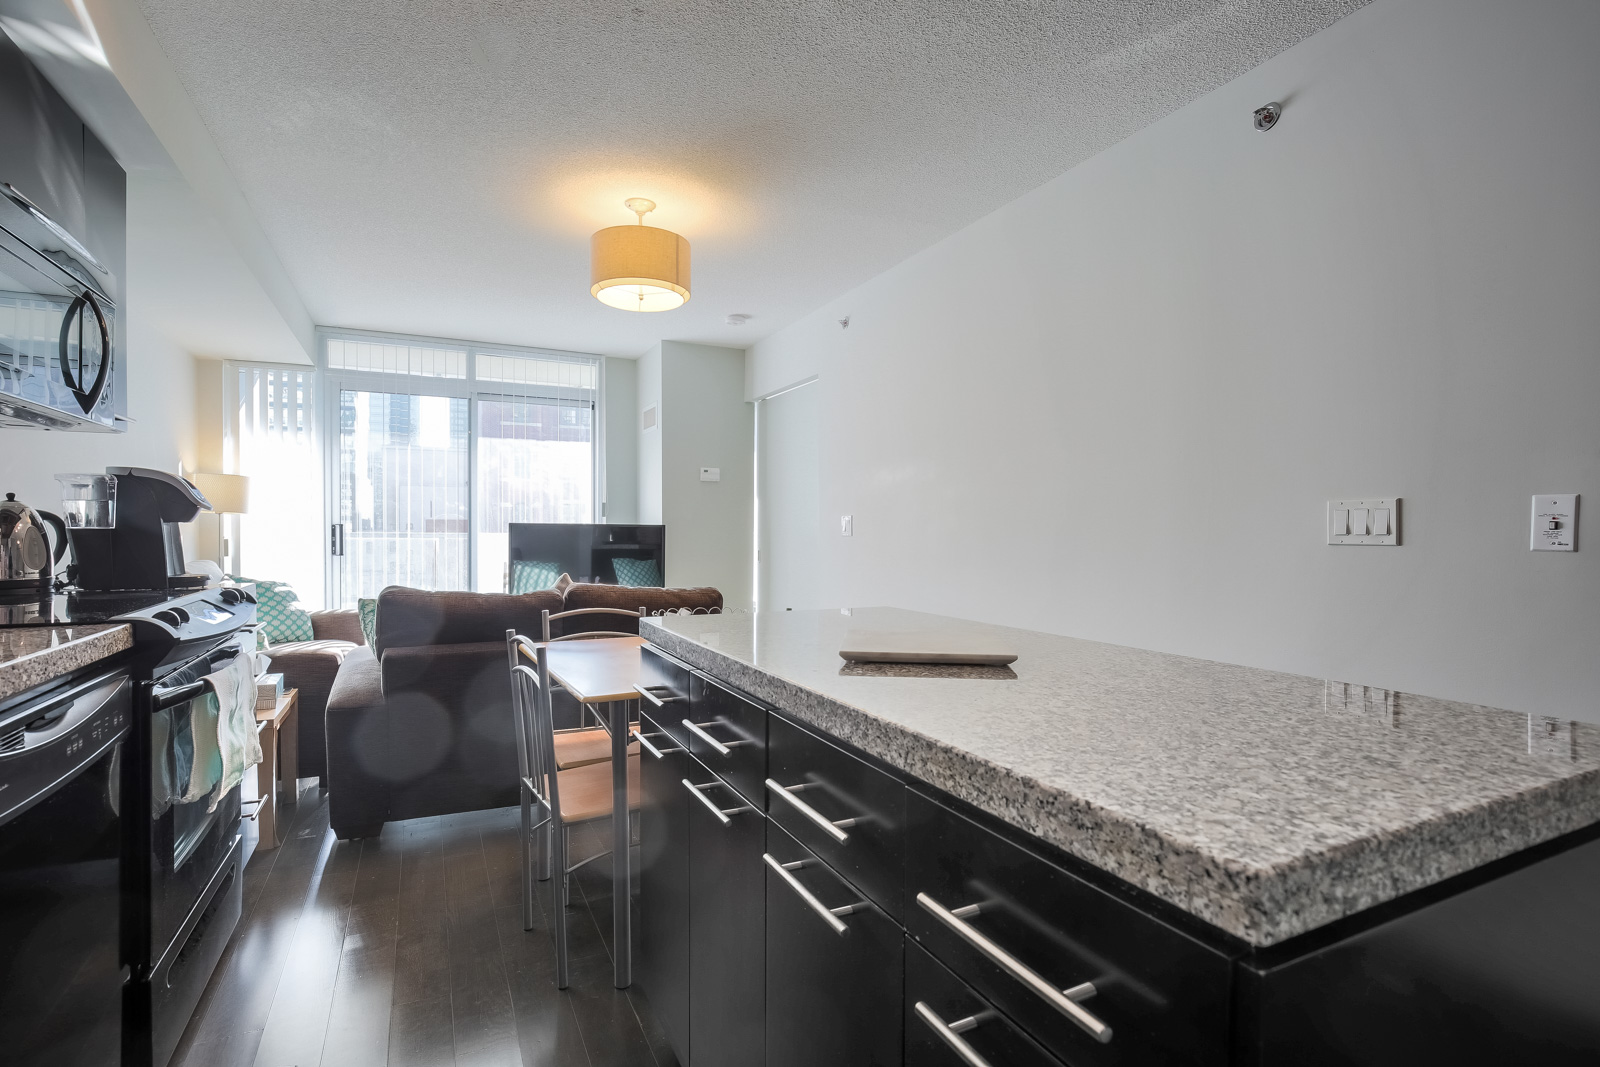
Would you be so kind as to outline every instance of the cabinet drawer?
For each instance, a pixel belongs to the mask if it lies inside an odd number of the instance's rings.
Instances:
[[[898,921],[902,916],[904,895],[906,789],[903,782],[780,717],[772,714],[768,720],[767,810],[770,816]]]
[[[683,723],[685,716],[678,716],[679,726],[690,733],[690,752],[758,808],[765,811],[766,799],[763,781],[766,776],[767,708],[695,671],[690,686],[693,729]]]
[[[680,747],[689,750],[690,735],[682,724],[682,719],[689,716],[691,708],[691,668],[655,647],[648,644],[642,647],[639,688],[646,691],[640,698],[640,708],[668,733]]]
[[[902,1060],[903,935],[898,925],[807,849],[769,821],[767,825],[766,886],[766,1067],[900,1067]]]
[[[1061,1067],[1060,1063],[1019,1030],[1019,1028],[914,942],[908,942],[905,951],[905,1067],[972,1067],[976,1061],[994,1067]],[[953,1047],[959,1042],[965,1049]]]
[[[1054,1055],[1074,1065],[1152,1064],[1216,1065],[1226,1061],[1230,1003],[1231,963],[1222,952],[914,791],[908,797],[909,813],[906,928],[914,938]],[[1092,994],[1067,998],[1058,994],[1092,982]]]

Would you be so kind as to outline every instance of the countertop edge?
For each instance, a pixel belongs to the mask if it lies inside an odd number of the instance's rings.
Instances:
[[[645,620],[643,634],[670,654],[782,709],[785,713],[1161,899],[1256,948],[1267,947],[1600,821],[1600,798],[1593,795],[1599,769],[1468,808],[1440,812],[1406,831],[1342,844],[1269,868],[1250,868],[1215,858],[1188,842],[1172,840],[1124,816],[911,729],[752,666],[665,627],[660,620]]]
[[[131,648],[133,644],[131,627],[126,624],[95,624],[104,628],[59,644],[37,650],[0,664],[0,700],[5,700]],[[39,627],[43,631],[84,629],[80,627],[63,625],[56,627]],[[23,632],[20,628],[11,633]]]

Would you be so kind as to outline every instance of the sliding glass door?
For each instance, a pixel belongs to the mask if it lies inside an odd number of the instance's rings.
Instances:
[[[325,336],[324,350],[337,433],[328,435],[330,603],[347,608],[391,585],[440,590],[502,591],[508,588],[508,533],[512,522],[593,522],[597,513],[599,360],[590,358],[399,339],[343,335]]]
[[[476,495],[478,503],[476,588],[481,591],[508,589],[508,545],[510,522],[557,522],[586,523],[594,521],[595,410],[593,405],[552,399],[484,395],[477,399]]]

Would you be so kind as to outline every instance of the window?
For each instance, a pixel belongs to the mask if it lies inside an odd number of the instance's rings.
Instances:
[[[507,588],[508,525],[512,522],[591,522],[596,512],[600,362],[597,357],[424,339],[325,332],[323,336],[332,422],[339,427],[338,439],[328,441],[331,521],[341,527],[343,552],[328,559],[330,602],[347,607],[392,583],[424,588],[501,591]]]
[[[305,604],[315,606],[324,603],[323,529],[320,506],[322,464],[317,446],[315,372],[310,368],[229,362],[225,368],[229,396],[225,414],[224,471],[250,477],[250,512],[222,519],[237,530],[231,542],[238,547],[233,569],[248,577],[289,582]]]

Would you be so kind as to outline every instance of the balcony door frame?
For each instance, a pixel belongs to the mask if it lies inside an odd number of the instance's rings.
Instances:
[[[480,400],[582,402],[575,391],[557,387],[478,379],[477,355],[492,355],[593,363],[596,369],[593,404],[591,464],[591,522],[603,522],[605,451],[604,357],[594,354],[490,344],[424,336],[326,328],[317,328],[317,350],[323,451],[325,607],[341,607],[344,557],[333,555],[333,527],[340,517],[340,396],[345,390],[466,399],[468,407],[467,470],[468,557],[467,561],[468,589],[475,587],[478,573],[479,527],[478,449]],[[335,339],[466,350],[466,377],[456,378],[328,368],[326,340]]]

